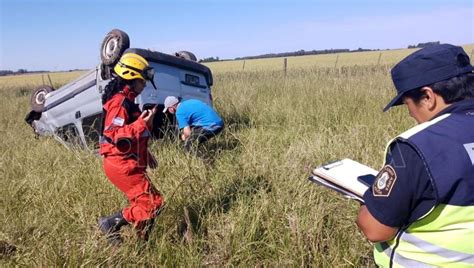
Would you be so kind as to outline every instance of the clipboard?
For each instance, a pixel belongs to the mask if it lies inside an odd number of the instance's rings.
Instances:
[[[344,159],[328,163],[314,169],[311,173],[309,180],[339,193],[350,199],[354,199],[364,204],[363,196],[365,192],[369,187],[367,181],[370,181],[370,177],[374,179],[378,173],[378,171],[372,168],[350,159]],[[364,177],[364,181],[360,179]]]

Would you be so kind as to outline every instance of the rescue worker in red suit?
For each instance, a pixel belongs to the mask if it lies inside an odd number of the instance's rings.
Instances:
[[[157,165],[156,161],[150,153],[147,145],[156,109],[141,111],[134,101],[135,97],[143,91],[147,80],[153,84],[153,70],[145,59],[136,53],[125,53],[113,69],[117,76],[108,83],[102,96],[103,109],[102,124],[102,134],[100,144],[100,153],[103,157],[103,165],[106,176],[117,188],[125,194],[129,202],[129,206],[108,217],[100,217],[98,222],[100,230],[106,235],[110,243],[118,246],[122,241],[120,234],[120,228],[131,223],[137,231],[138,236],[146,241],[157,214],[163,203],[163,198],[152,184],[146,173],[147,166],[153,168]]]

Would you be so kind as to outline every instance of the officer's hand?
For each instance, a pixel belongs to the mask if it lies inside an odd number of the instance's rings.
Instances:
[[[143,120],[147,124],[148,128],[152,128],[153,126],[153,120],[155,115],[157,111],[157,109],[156,107],[150,110],[144,110],[140,116]]]

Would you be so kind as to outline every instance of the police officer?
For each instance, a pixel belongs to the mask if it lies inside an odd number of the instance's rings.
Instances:
[[[152,127],[153,119],[156,109],[141,112],[138,105],[134,103],[135,97],[143,91],[147,81],[153,82],[153,70],[145,59],[136,53],[125,53],[113,69],[116,75],[105,88],[105,92],[102,96],[103,107],[102,126],[102,134],[100,144],[100,153],[103,157],[103,165],[106,176],[114,185],[126,195],[129,201],[129,206],[108,217],[99,217],[99,228],[107,237],[111,244],[117,245],[122,242],[119,232],[121,227],[132,223],[141,239],[147,240],[157,212],[162,205],[162,197],[152,184],[146,173],[147,166],[156,167],[156,161],[148,150],[148,141]]]
[[[185,143],[184,147],[186,151],[190,151],[194,143],[200,144],[205,142],[220,133],[223,129],[224,123],[216,111],[202,101],[194,99],[186,100],[180,102],[178,98],[174,96],[168,96],[164,102],[165,107],[163,113],[169,112],[176,115],[178,126],[181,131],[181,138]]]
[[[397,64],[391,71],[392,79],[398,94],[385,108],[384,112],[393,106],[405,104],[410,114],[419,124],[413,128],[399,135],[388,144],[385,165],[377,176],[375,182],[364,195],[365,204],[360,208],[357,221],[359,227],[370,241],[375,242],[374,257],[377,265],[384,267],[415,267],[438,266],[474,267],[474,73],[469,58],[461,47],[445,44],[423,48],[410,55]]]

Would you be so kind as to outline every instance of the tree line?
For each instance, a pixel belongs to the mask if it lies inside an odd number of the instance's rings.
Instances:
[[[49,73],[50,71],[41,70],[37,71],[29,71],[26,69],[18,69],[17,71],[7,70],[0,70],[0,76],[17,75],[25,74],[38,73]],[[80,69],[76,69],[72,70],[67,70],[67,72],[79,71],[83,71]],[[59,72],[61,72],[60,70]]]
[[[337,53],[352,52],[348,49],[326,49],[324,50],[312,50],[310,51],[300,50],[292,52],[274,53],[265,54],[254,56],[250,56],[234,58],[236,59],[234,60],[251,59],[268,58],[281,57],[302,56],[309,55],[330,54]],[[358,52],[359,51],[367,51],[367,50],[359,48]]]
[[[18,69],[17,71],[7,70],[0,70],[0,76],[10,75],[19,74],[24,74],[29,72],[25,69]]]
[[[371,51],[379,51],[382,49],[369,49],[359,48],[355,50],[345,49],[335,49],[313,50],[307,51],[303,50],[293,51],[295,52],[272,53],[265,54],[253,56],[238,57],[233,59],[234,60],[257,59],[263,58],[286,57],[296,56],[315,55],[323,54],[346,53],[354,52]],[[440,41],[420,43],[416,45],[409,45],[408,48],[421,48],[433,45],[440,44]],[[211,57],[200,60],[200,62],[204,62],[223,61],[218,58],[220,57]],[[233,60],[231,59],[225,59],[228,60]]]
[[[419,43],[416,45],[409,45],[408,48],[422,48],[434,45],[439,45],[440,43],[440,41],[437,41],[433,42]]]
[[[46,73],[50,71],[42,71],[44,70],[36,71],[29,71],[26,69],[18,69],[17,71],[7,70],[0,70],[0,76],[14,75],[18,75],[30,73]]]

